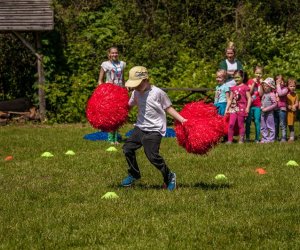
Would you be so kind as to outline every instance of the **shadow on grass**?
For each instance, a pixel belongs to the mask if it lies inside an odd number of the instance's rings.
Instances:
[[[228,189],[232,187],[233,186],[229,183],[210,183],[198,182],[200,183],[192,184],[184,184],[180,183],[177,185],[177,189],[188,188],[195,188],[205,190],[213,190]],[[160,190],[165,189],[167,188],[162,186],[164,185],[150,185],[141,183],[137,183],[130,187],[124,187],[119,184],[110,185],[110,188],[116,188],[135,189],[149,190],[151,189],[156,190]]]
[[[151,185],[139,183],[137,183],[129,187],[123,187],[123,186],[119,184],[115,184],[108,186],[111,188],[129,189],[142,189],[146,190],[150,189],[159,190],[164,189],[162,185]]]
[[[199,188],[203,190],[212,190],[227,189],[231,187],[232,185],[229,183],[209,183],[199,182],[194,185],[195,188]]]

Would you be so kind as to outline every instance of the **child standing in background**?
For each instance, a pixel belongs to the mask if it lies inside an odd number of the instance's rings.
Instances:
[[[239,131],[239,143],[244,143],[245,127],[245,119],[249,112],[251,101],[250,89],[244,82],[244,73],[241,69],[234,72],[233,77],[237,85],[230,88],[230,96],[226,108],[226,113],[230,114],[229,118],[228,133],[228,144],[232,144],[234,132],[234,127],[236,122],[238,123]]]
[[[274,111],[275,131],[275,140],[280,140],[281,142],[286,142],[287,138],[287,126],[286,122],[287,100],[288,88],[287,88],[282,75],[278,75],[275,79],[276,83],[276,91],[277,103],[277,107]],[[279,131],[281,127],[281,141],[279,137]]]
[[[218,85],[216,86],[215,93],[214,105],[216,106],[219,115],[224,116],[227,103],[228,102],[230,89],[229,88],[225,83],[226,77],[227,77],[227,73],[225,70],[219,69],[216,74],[216,80]]]
[[[288,82],[288,88],[289,92],[287,96],[287,122],[289,129],[290,133],[289,142],[293,142],[295,137],[294,132],[294,124],[296,120],[296,114],[297,108],[299,104],[298,97],[295,91],[296,89],[296,81],[293,79],[289,79]]]
[[[256,66],[254,70],[254,73],[255,77],[247,82],[247,84],[249,87],[252,101],[251,104],[250,111],[246,120],[246,141],[250,141],[250,131],[251,123],[252,119],[254,119],[255,129],[255,142],[259,142],[260,141],[260,137],[261,109],[261,100],[259,92],[259,88],[261,88],[261,83],[263,71],[263,68],[260,66]]]
[[[118,47],[112,47],[107,50],[109,60],[107,61],[102,62],[100,71],[99,76],[98,84],[107,83],[112,83],[122,87],[124,87],[124,70],[126,66],[126,63],[122,61],[119,61]],[[118,139],[118,132],[116,131],[112,131],[114,132],[108,133],[108,141],[112,144],[119,144]]]
[[[119,55],[118,48],[116,47],[112,47],[107,50],[109,60],[107,61],[102,62],[100,71],[99,76],[98,84],[101,84],[105,82],[113,83],[120,86],[124,86],[125,81],[124,80],[124,70],[127,64],[123,61],[119,61]]]
[[[274,114],[274,110],[277,106],[276,96],[274,92],[273,91],[275,88],[275,83],[274,79],[269,77],[265,79],[262,83],[262,92],[261,105],[262,103],[261,110],[262,111],[261,118],[261,134],[262,136],[261,143],[265,143],[274,142],[275,138],[275,131]]]

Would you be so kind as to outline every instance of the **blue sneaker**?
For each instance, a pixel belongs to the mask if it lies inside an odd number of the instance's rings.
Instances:
[[[130,175],[127,176],[127,177],[122,180],[121,185],[124,187],[130,187],[137,179]]]
[[[176,188],[176,174],[174,173],[170,173],[169,176],[169,181],[167,187],[168,190],[171,191],[175,190]]]

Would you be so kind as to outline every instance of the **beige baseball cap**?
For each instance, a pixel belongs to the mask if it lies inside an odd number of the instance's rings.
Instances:
[[[142,66],[136,66],[132,68],[131,68],[129,72],[129,78],[127,82],[125,84],[126,87],[130,87],[133,88],[139,86],[142,81],[142,80],[147,79],[149,78],[148,73],[148,69]]]

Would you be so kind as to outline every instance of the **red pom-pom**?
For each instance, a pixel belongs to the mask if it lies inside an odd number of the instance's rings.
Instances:
[[[128,93],[126,89],[111,83],[105,83],[98,86],[95,90],[90,98],[87,103],[86,111],[86,115],[88,120],[93,127],[97,129],[108,132],[115,131],[126,122],[128,116],[129,108],[128,104],[129,98]]]
[[[198,154],[204,154],[208,152],[211,148],[217,144],[224,135],[224,121],[222,116],[218,115],[215,106],[211,104],[207,104],[202,101],[186,104],[180,113],[188,121],[183,124],[176,122],[175,127],[176,135],[179,145],[183,146],[188,152]]]

